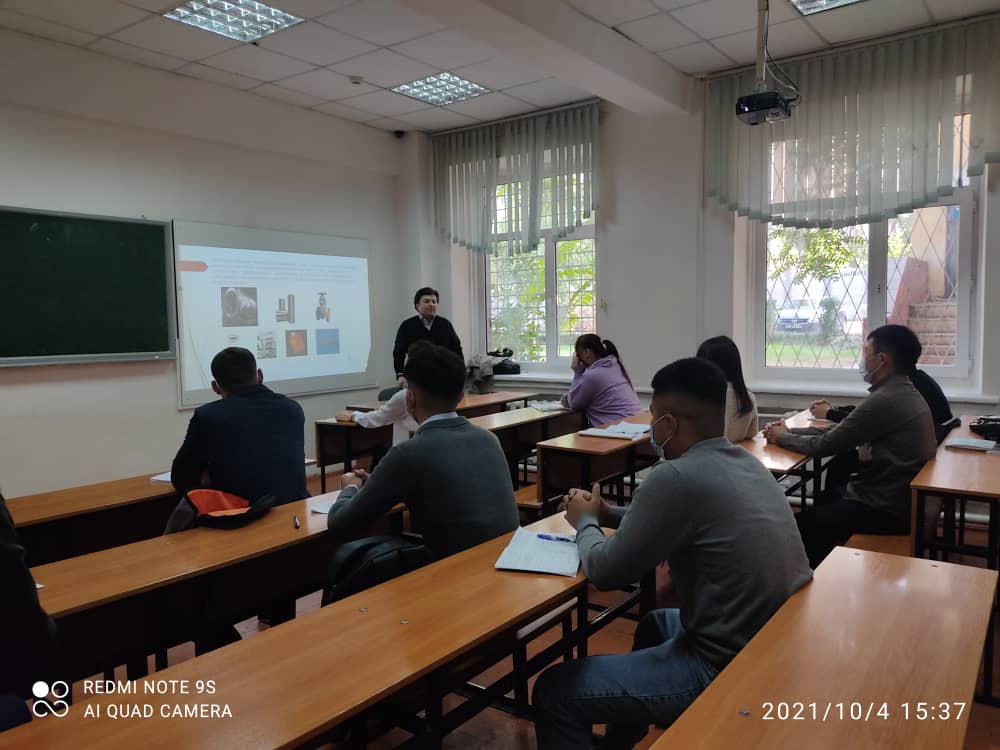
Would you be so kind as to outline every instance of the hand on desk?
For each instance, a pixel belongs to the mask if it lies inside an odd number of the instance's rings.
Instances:
[[[829,411],[833,408],[832,404],[826,400],[815,400],[810,404],[809,409],[812,416],[818,419],[826,419]]]
[[[407,382],[405,376],[400,373],[397,378],[397,384],[402,388],[407,388]]]
[[[354,486],[361,488],[369,476],[369,473],[363,469],[358,468],[351,472],[347,472],[341,476],[341,489],[344,489],[349,486]]]
[[[790,431],[783,419],[767,424],[763,430],[764,436],[769,444],[775,444],[780,435]]]
[[[353,423],[354,421],[354,411],[341,411],[336,414],[335,418],[338,422]]]
[[[590,515],[597,518],[599,525],[605,526],[608,513],[607,504],[600,495],[600,484],[595,482],[590,492],[580,489],[571,489],[560,506],[566,511],[566,519],[575,529],[583,516]]]

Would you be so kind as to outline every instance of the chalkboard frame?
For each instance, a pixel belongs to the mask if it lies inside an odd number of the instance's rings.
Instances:
[[[56,211],[0,204],[0,212],[6,211],[52,217],[72,219],[87,219],[121,223],[151,225],[162,228],[164,240],[164,253],[166,292],[165,306],[167,325],[168,349],[161,351],[139,352],[111,352],[80,354],[63,354],[36,356],[0,357],[0,368],[17,367],[148,361],[168,361],[177,359],[177,318],[173,239],[171,222],[138,218]]]

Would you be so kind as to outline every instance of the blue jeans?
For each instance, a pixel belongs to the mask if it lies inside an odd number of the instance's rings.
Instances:
[[[602,747],[614,750],[632,748],[646,733],[650,724],[665,726],[671,724],[717,675],[719,670],[697,653],[681,624],[678,609],[661,609],[646,614],[637,626],[632,653],[595,656],[556,665],[542,673],[535,686],[533,696],[536,736],[539,750],[578,750],[592,746],[592,724],[609,724]]]

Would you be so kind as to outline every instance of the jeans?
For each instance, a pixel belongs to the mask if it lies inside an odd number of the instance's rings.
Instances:
[[[637,626],[632,653],[595,656],[556,665],[542,673],[534,688],[535,731],[539,750],[578,750],[592,746],[592,724],[607,723],[608,727],[601,747],[615,750],[631,748],[647,733],[650,724],[670,725],[717,675],[719,670],[699,654],[680,623],[679,610],[661,609],[646,614]]]
[[[854,534],[904,534],[909,532],[907,521],[857,501],[840,500],[801,511],[795,517],[811,568],[815,569],[835,546],[842,545]]]

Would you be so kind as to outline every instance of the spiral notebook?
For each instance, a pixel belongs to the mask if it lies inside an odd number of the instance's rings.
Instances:
[[[553,574],[567,576],[576,576],[580,563],[576,543],[561,535],[553,535],[565,540],[546,539],[535,533],[519,527],[496,562],[495,568],[499,569]]]

